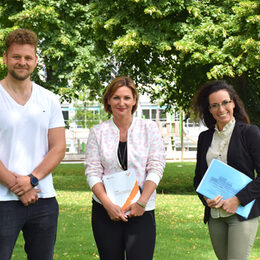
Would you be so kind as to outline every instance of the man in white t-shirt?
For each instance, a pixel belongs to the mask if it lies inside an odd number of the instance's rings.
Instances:
[[[53,185],[51,173],[64,157],[65,151],[65,133],[64,122],[59,102],[54,94],[31,81],[30,76],[37,64],[36,50],[38,41],[35,33],[29,30],[17,29],[10,33],[6,39],[3,58],[8,70],[7,76],[0,83],[0,224],[0,260],[7,260],[11,259],[12,252],[19,233],[22,230],[25,241],[25,249],[28,259],[35,260],[49,260],[53,259],[57,228],[58,210],[58,205],[55,197],[56,195]]]

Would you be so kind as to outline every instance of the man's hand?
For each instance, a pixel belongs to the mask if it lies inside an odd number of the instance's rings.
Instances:
[[[32,187],[32,189],[25,193],[21,196],[19,198],[21,202],[22,202],[24,206],[27,206],[34,203],[38,200],[38,194],[36,193],[40,192],[40,189],[33,189]]]
[[[22,176],[16,175],[16,184],[11,187],[10,190],[18,196],[21,196],[27,192],[32,189],[32,186],[30,182],[30,177],[28,176]]]

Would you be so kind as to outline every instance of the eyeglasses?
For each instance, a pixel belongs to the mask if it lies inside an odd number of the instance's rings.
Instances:
[[[234,101],[232,100],[225,100],[220,103],[214,103],[211,105],[209,105],[209,109],[214,110],[218,110],[220,107],[221,106],[225,108],[229,106],[229,104],[230,104]]]

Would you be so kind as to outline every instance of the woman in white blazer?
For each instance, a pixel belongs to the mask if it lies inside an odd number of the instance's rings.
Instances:
[[[100,259],[107,260],[122,260],[126,258],[130,260],[152,260],[153,256],[156,235],[154,211],[155,205],[156,188],[162,176],[165,165],[165,150],[161,135],[155,122],[149,120],[134,118],[133,115],[137,108],[138,96],[135,85],[131,79],[127,77],[119,77],[114,79],[107,88],[103,97],[103,102],[105,111],[111,114],[113,118],[93,127],[90,132],[86,148],[85,173],[87,177],[87,181],[93,192],[92,221],[92,226],[95,239],[100,256]],[[133,203],[125,210],[114,204],[108,196],[103,183],[103,176],[118,173],[127,170],[135,173],[141,193],[141,195],[137,202]],[[126,216],[127,211],[131,212]]]

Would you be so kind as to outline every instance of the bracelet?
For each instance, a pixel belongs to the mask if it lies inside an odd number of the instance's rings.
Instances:
[[[144,208],[146,207],[147,206],[139,201],[136,201],[137,204],[143,208]]]

